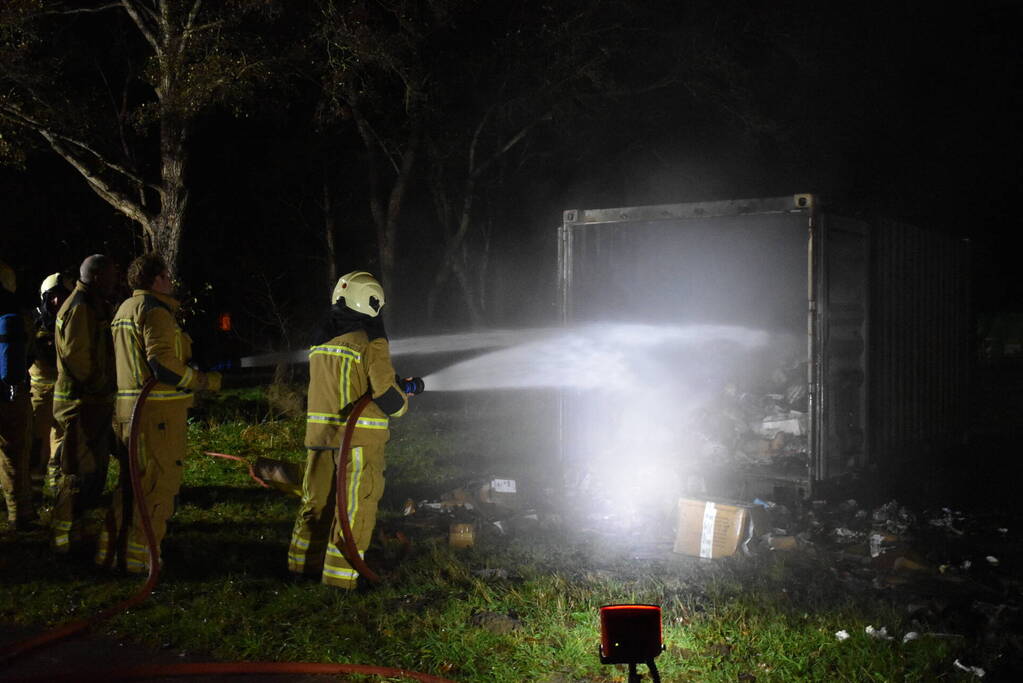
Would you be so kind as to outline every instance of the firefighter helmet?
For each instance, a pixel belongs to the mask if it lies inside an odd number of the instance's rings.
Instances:
[[[370,273],[363,271],[354,271],[341,277],[335,286],[332,296],[332,303],[337,303],[343,299],[345,307],[371,317],[376,317],[384,305],[385,301],[383,289],[380,284]]]
[[[64,290],[70,292],[74,286],[73,280],[69,277],[63,276],[59,271],[46,277],[42,282],[39,290],[40,295],[44,295],[59,284],[63,287]]]
[[[16,290],[16,276],[14,270],[1,260],[0,263],[0,287],[13,294]]]

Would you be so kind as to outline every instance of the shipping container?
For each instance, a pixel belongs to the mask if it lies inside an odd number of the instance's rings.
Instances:
[[[804,496],[855,473],[888,478],[920,466],[963,444],[966,428],[971,342],[968,242],[893,221],[842,217],[823,208],[813,194],[781,197],[606,209],[565,210],[558,237],[558,304],[562,325],[572,326],[614,321],[660,329],[666,326],[698,330],[711,342],[722,329],[721,352],[730,352],[739,330],[767,336],[765,346],[744,362],[796,370],[805,389],[802,407],[776,419],[793,418],[793,435],[805,420],[805,454],[774,463],[768,449],[758,458],[727,463],[740,473],[747,497],[784,486]],[[569,471],[612,430],[629,430],[631,425],[617,417],[614,402],[566,391],[560,400],[558,427],[561,461]],[[773,400],[777,406],[800,396],[799,387],[788,387],[792,396],[747,397],[742,383],[770,371],[771,367],[720,366],[718,376],[707,348],[693,349],[692,366],[664,376],[677,399],[692,396],[711,402],[716,391],[728,391],[732,400]],[[676,401],[659,398],[643,408],[668,426],[693,423],[693,417],[676,412]],[[694,436],[676,429],[678,455],[703,447]],[[655,356],[659,349],[647,346],[635,352]],[[640,463],[644,453],[631,455]]]

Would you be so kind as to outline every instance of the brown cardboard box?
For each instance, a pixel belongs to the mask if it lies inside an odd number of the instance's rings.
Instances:
[[[732,501],[720,501],[690,498],[680,498],[678,502],[677,533],[673,551],[676,553],[711,559],[733,555],[749,536],[751,529],[751,511],[748,505]]]

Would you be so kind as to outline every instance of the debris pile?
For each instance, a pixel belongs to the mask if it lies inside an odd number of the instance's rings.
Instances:
[[[762,379],[745,388],[734,382],[726,384],[718,396],[705,403],[690,416],[688,426],[694,437],[697,455],[720,464],[725,462],[740,465],[768,465],[785,469],[805,470],[808,460],[807,376],[805,363],[792,361],[779,367]]]
[[[554,515],[544,512],[540,512],[521,494],[517,480],[505,478],[490,478],[485,480],[473,480],[458,488],[448,491],[437,499],[416,501],[410,499],[405,502],[400,526],[406,530],[417,529],[421,536],[447,536],[452,547],[472,547],[476,535],[487,534],[505,535],[523,532],[538,528],[543,523],[552,521]]]
[[[969,514],[947,507],[916,512],[895,499],[875,507],[863,506],[851,499],[840,502],[812,501],[795,509],[774,502],[757,500],[754,510],[755,538],[753,546],[759,553],[788,552],[813,558],[813,567],[823,563],[851,594],[877,593],[904,607],[908,618],[903,632],[892,632],[883,626],[867,626],[863,636],[878,640],[896,640],[904,644],[923,638],[983,644],[983,651],[971,651],[954,668],[978,678],[996,669],[1002,675],[1008,661],[1018,661],[1021,646],[1017,634],[1023,631],[1023,585],[1010,569],[1022,559],[1020,545],[1012,536],[1012,510],[1002,514]],[[833,634],[839,643],[858,636],[849,627]],[[1015,669],[1006,680],[1019,678]]]

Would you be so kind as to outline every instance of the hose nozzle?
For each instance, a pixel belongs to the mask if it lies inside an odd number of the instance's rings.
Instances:
[[[422,393],[425,389],[424,380],[420,377],[409,377],[402,380],[402,388],[405,394],[410,395],[416,395]]]

